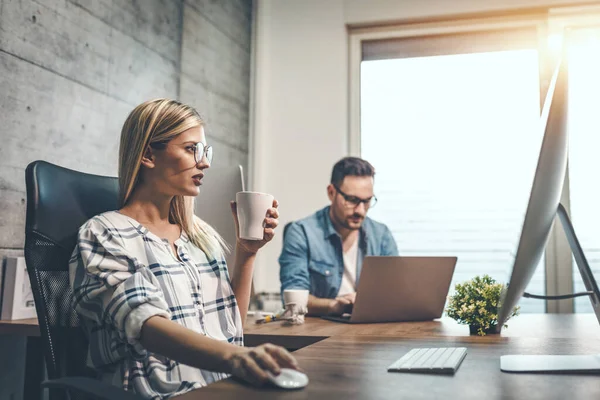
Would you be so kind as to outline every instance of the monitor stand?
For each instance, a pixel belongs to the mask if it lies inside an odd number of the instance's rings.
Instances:
[[[501,370],[505,372],[554,373],[600,373],[600,354],[595,355],[511,355],[501,356]],[[537,296],[524,294],[523,296],[544,299],[561,299],[585,295],[589,296],[595,313],[600,324],[600,291],[582,249],[568,215],[562,204],[559,204],[557,212],[564,230],[572,252],[586,288],[587,292],[573,295],[551,296]]]
[[[556,373],[600,373],[600,354],[596,355],[511,355],[501,356],[501,370],[505,372]]]

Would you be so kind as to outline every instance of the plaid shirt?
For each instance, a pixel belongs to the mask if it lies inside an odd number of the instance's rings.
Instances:
[[[161,399],[201,387],[227,377],[226,374],[198,369],[145,350],[139,341],[142,325],[150,316],[160,315],[213,339],[243,346],[242,323],[224,258],[210,257],[190,242],[184,233],[175,243],[179,259],[173,254],[170,244],[150,232],[136,221],[116,211],[111,211],[92,218],[80,228],[77,245],[70,262],[70,276],[73,289],[74,307],[81,317],[89,335],[88,364],[101,372],[104,380],[147,398]]]

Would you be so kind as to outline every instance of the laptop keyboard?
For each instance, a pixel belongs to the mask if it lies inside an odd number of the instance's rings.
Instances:
[[[454,374],[462,362],[466,355],[467,349],[463,347],[450,347],[446,348],[417,348],[413,349],[388,367],[388,372],[420,372],[449,374]]]

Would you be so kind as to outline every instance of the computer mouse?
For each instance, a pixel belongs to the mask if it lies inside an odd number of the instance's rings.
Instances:
[[[288,368],[281,368],[280,374],[276,376],[271,373],[267,371],[269,378],[269,382],[273,385],[279,388],[288,389],[299,389],[304,387],[308,384],[309,380],[306,374],[296,370]]]

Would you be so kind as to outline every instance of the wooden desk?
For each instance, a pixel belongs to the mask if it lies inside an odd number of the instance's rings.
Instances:
[[[268,388],[257,389],[230,379],[219,382],[178,397],[182,400],[211,398],[236,399],[241,397],[246,400],[271,398],[302,399],[395,399],[399,398],[422,399],[572,399],[587,399],[600,398],[600,386],[597,376],[575,375],[509,374],[500,371],[500,355],[509,354],[600,354],[600,326],[594,314],[551,314],[529,315],[525,314],[509,321],[509,327],[500,335],[470,336],[467,328],[447,319],[427,322],[390,324],[349,325],[311,318],[302,326],[284,326],[278,323],[247,327],[245,338],[256,343],[279,337],[281,345],[313,341],[313,343],[293,353],[309,377],[311,383],[303,390],[292,392]],[[446,346],[463,346],[468,348],[468,354],[455,376],[445,376],[422,374],[387,373],[386,367],[413,347],[441,347]]]
[[[244,338],[247,346],[254,346],[264,343],[273,343],[294,350],[310,345],[330,337],[345,336],[372,336],[418,338],[429,337],[469,337],[469,328],[465,325],[460,325],[448,317],[433,321],[397,323],[365,324],[347,324],[329,321],[319,318],[306,318],[305,324],[292,326],[279,322],[258,325],[249,320],[244,329]],[[600,339],[600,327],[594,314],[524,314],[509,320],[508,325],[502,332],[502,337],[568,338],[578,337]]]
[[[11,321],[0,320],[0,335],[11,335],[33,337],[39,337],[40,335],[38,320],[34,318],[35,319],[27,319]]]
[[[600,353],[600,327],[594,314],[524,314],[509,321],[509,326],[501,335],[469,336],[468,328],[448,319],[424,322],[349,325],[309,317],[301,326],[286,326],[279,322],[257,325],[250,322],[245,329],[246,345],[273,342],[297,350],[294,354],[311,380],[309,386],[301,391],[291,392],[267,388],[257,389],[229,379],[178,397],[183,400],[213,398],[237,399],[240,395],[246,400],[257,398],[315,399],[324,398],[328,400],[339,398],[383,399],[403,397],[413,399],[520,399],[587,399],[600,398],[600,386],[597,376],[518,374],[502,373],[499,368],[499,356],[506,354],[586,354]],[[388,373],[385,368],[411,348],[427,346],[464,346],[468,348],[468,355],[455,376]],[[16,321],[0,321],[0,334],[24,335],[39,342],[39,330],[36,319]],[[29,359],[30,348],[28,339],[28,369],[32,363]],[[42,355],[41,346],[36,354]]]
[[[542,339],[503,337],[495,336],[495,340],[490,338],[457,337],[417,339],[365,336],[341,336],[327,339],[298,351],[295,355],[310,379],[309,385],[301,391],[291,392],[267,388],[257,389],[229,379],[183,395],[177,398],[183,400],[197,400],[209,398],[234,399],[334,399],[465,399],[544,399],[600,399],[600,386],[597,375],[508,374],[500,371],[500,356],[506,354],[538,354],[551,353],[555,354],[600,353],[600,340],[546,338]],[[433,347],[438,346],[464,346],[468,348],[467,356],[454,376],[418,374],[388,373],[386,369],[394,361],[414,347]]]
[[[447,318],[433,321],[421,322],[370,324],[360,324],[356,325],[336,323],[319,318],[309,317],[304,325],[289,326],[279,322],[258,325],[249,320],[244,329],[245,339],[250,347],[254,343],[279,342],[281,346],[304,342],[308,345],[333,336],[351,336],[355,335],[405,337],[469,336],[468,326],[457,324],[454,320]],[[523,314],[509,321],[509,327],[502,332],[502,336],[569,338],[570,337],[600,338],[600,331],[597,320],[593,314]],[[37,319],[26,319],[24,320],[8,321],[0,320],[0,335],[12,335],[32,337],[39,337],[40,333]],[[306,346],[290,346],[298,349]]]

